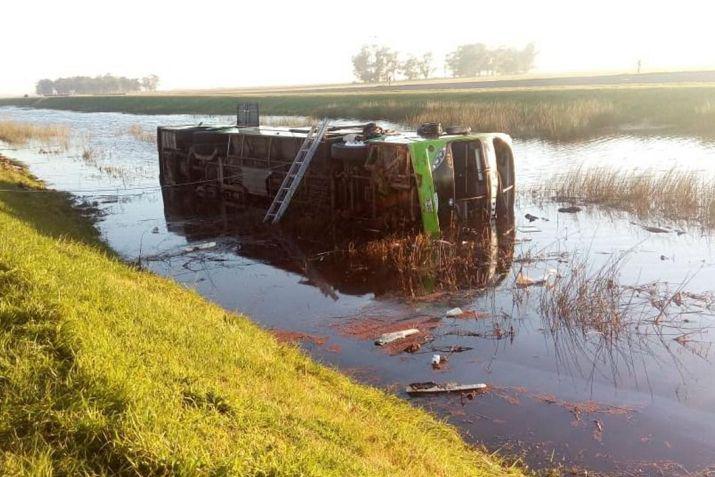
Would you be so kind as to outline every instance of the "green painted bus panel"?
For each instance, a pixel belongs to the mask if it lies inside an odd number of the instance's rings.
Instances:
[[[447,141],[438,139],[415,142],[409,145],[410,155],[418,190],[423,229],[426,234],[437,237],[440,233],[440,227],[438,215],[439,200],[431,172],[445,158]]]

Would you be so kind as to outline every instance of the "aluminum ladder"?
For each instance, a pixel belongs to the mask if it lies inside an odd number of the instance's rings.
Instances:
[[[291,166],[272,202],[265,216],[263,221],[275,224],[279,222],[285,213],[309,166],[323,138],[328,130],[329,121],[326,117],[317,126],[313,126],[308,133]]]

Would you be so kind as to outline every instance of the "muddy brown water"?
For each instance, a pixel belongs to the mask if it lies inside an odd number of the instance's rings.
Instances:
[[[202,205],[179,191],[161,194],[155,146],[128,133],[134,123],[150,131],[158,125],[231,121],[223,117],[153,116],[0,108],[0,118],[71,125],[74,140],[70,150],[45,153],[53,148],[36,144],[18,149],[3,145],[1,153],[25,162],[38,177],[100,209],[98,227],[104,239],[126,259],[134,261],[141,257],[144,266],[189,286],[228,309],[245,313],[264,327],[280,330],[281,338],[296,342],[316,359],[428,409],[457,426],[468,441],[520,457],[531,467],[577,466],[588,470],[637,475],[683,475],[715,465],[715,375],[711,348],[715,318],[704,300],[715,287],[715,256],[709,234],[689,225],[638,220],[628,215],[588,207],[576,214],[559,213],[555,204],[535,204],[522,194],[516,208],[516,240],[503,242],[496,233],[494,263],[486,259],[485,288],[443,300],[412,301],[401,298],[393,280],[378,271],[355,270],[343,260],[333,260],[316,245],[246,225],[245,219],[216,204]],[[540,288],[514,289],[517,271],[537,278],[552,268],[566,274],[568,259],[581,258],[595,268],[625,253],[619,281],[627,286],[658,282],[659,289],[692,293],[687,304],[674,308],[679,322],[656,333],[647,323],[611,342],[597,331],[568,328],[553,330],[539,312]],[[532,140],[515,142],[518,185],[540,184],[553,173],[578,165],[668,170],[676,164],[708,174],[715,172],[715,144],[692,138],[616,136],[578,143],[558,144]],[[433,340],[414,353],[389,352],[372,344],[377,333],[426,322]],[[490,391],[474,396],[408,397],[403,388],[410,382],[488,383]],[[444,312],[455,306],[479,312],[473,317],[447,318]],[[434,370],[430,362],[434,353],[448,355],[447,365]],[[651,319],[659,314],[648,297],[640,312]],[[642,225],[667,226],[670,233],[649,233]],[[530,254],[548,259],[530,263],[519,261]],[[211,241],[217,244],[207,249],[185,250]],[[525,220],[526,212],[549,220]],[[81,158],[87,147],[93,150],[93,158]],[[449,347],[463,347],[462,352],[448,354]]]

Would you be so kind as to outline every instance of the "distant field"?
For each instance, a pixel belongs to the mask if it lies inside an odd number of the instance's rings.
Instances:
[[[197,90],[183,90],[169,91],[168,94],[191,95],[238,95],[250,93],[262,94],[271,93],[360,92],[382,92],[468,89],[545,88],[607,86],[677,84],[715,84],[715,71],[705,70],[703,71],[658,71],[635,74],[631,73],[582,73],[553,75],[537,74],[527,74],[508,76],[486,76],[474,78],[437,78],[425,80],[407,80],[376,84],[353,83],[349,84],[329,84],[236,88],[221,88]]]
[[[92,112],[107,111],[146,114],[186,113],[191,114],[233,114],[239,101],[258,101],[263,114],[343,118],[366,120],[386,120],[411,126],[430,121],[471,126],[475,130],[503,131],[518,137],[539,137],[553,139],[573,139],[626,130],[650,131],[655,129],[673,133],[715,136],[715,85],[643,85],[637,86],[621,86],[530,88],[496,90],[476,89],[435,89],[391,92],[357,91],[349,93],[323,92],[285,92],[229,94],[97,96],[0,99],[0,105],[10,105]]]

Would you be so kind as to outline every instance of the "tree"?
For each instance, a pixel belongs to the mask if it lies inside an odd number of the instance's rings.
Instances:
[[[400,71],[403,76],[409,80],[413,80],[417,79],[420,75],[420,60],[413,56],[410,56],[402,62],[400,66]]]
[[[360,81],[368,83],[376,81],[375,78],[373,60],[371,59],[373,47],[366,45],[361,48],[359,53],[352,57],[352,59],[354,74]]]
[[[530,71],[533,67],[536,54],[536,49],[534,43],[530,43],[520,50],[513,48],[502,47],[498,48],[492,52],[493,62],[493,70],[498,74],[521,74]]]
[[[491,62],[492,66],[491,70],[496,74],[502,75],[505,74],[513,74],[518,72],[517,50],[513,48],[499,47],[491,52],[492,61]]]
[[[398,58],[398,54],[386,46],[374,45],[364,45],[358,53],[352,58],[354,73],[359,80],[368,83],[385,81],[388,82],[394,80],[401,66]]]
[[[156,91],[159,82],[159,78],[156,74],[152,74],[141,79],[141,86],[144,91]]]
[[[460,45],[456,50],[447,55],[446,62],[447,67],[452,71],[453,76],[458,77],[463,77],[476,76],[489,69],[490,59],[489,51],[485,45],[481,43]]]
[[[426,52],[428,53],[423,54],[420,60],[418,60],[418,67],[420,74],[424,79],[428,79],[432,74],[434,70],[433,63],[433,56],[431,52]]]
[[[429,78],[434,70],[432,63],[433,61],[433,56],[431,52],[423,54],[420,58],[411,55],[407,57],[407,59],[401,63],[400,71],[403,76],[409,80],[414,80],[420,78],[420,77],[425,79]]]
[[[388,82],[393,81],[396,77],[400,67],[400,65],[397,52],[395,52],[388,47],[382,46],[377,49],[375,53],[375,74],[378,82]]]
[[[518,54],[519,73],[525,73],[533,69],[537,52],[535,44],[533,42],[526,45]]]
[[[525,73],[533,68],[536,52],[535,46],[532,42],[522,49],[503,47],[491,49],[480,43],[462,45],[447,56],[446,65],[452,72],[453,76],[460,77],[478,76],[485,72],[489,74],[512,74]]]
[[[151,75],[141,79],[135,78],[119,77],[108,74],[104,75],[95,77],[80,76],[61,78],[55,80],[43,79],[36,84],[36,90],[37,94],[45,95],[94,94],[107,94],[128,93],[140,91],[141,89],[152,90],[156,89],[159,79],[157,75]]]
[[[36,83],[36,92],[38,95],[49,96],[55,94],[55,91],[53,81],[48,79],[42,79]]]

